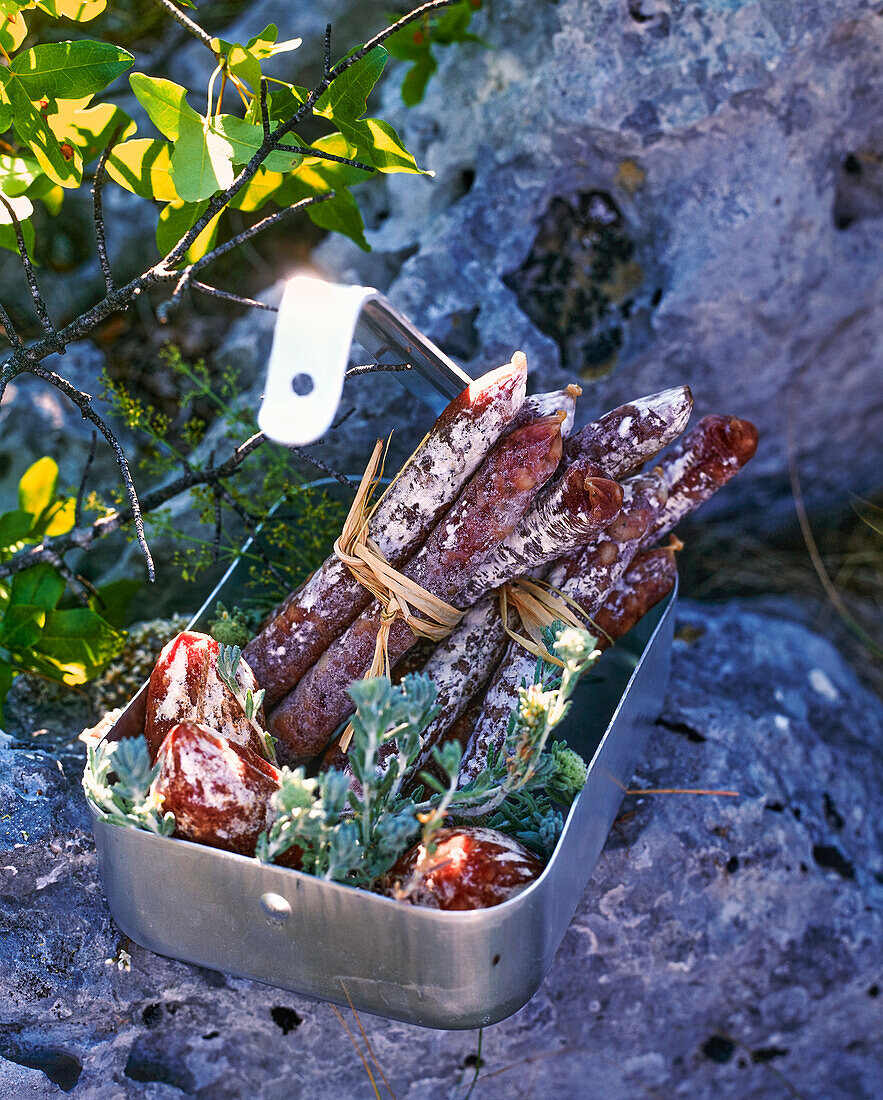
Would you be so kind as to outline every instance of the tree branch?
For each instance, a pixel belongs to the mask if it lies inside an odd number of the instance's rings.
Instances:
[[[0,200],[6,208],[13,225],[20,256],[37,313],[44,330],[51,339],[58,335],[52,323],[45,301],[39,289],[31,261],[28,254],[20,222],[13,208],[4,195],[0,194]],[[63,353],[65,349],[63,345],[52,349]]]
[[[93,430],[91,438],[90,449],[86,460],[77,494],[75,503],[74,526],[79,527],[82,521],[82,508],[85,491],[88,478],[95,455],[97,446],[97,433]]]
[[[120,472],[129,500],[138,541],[145,557],[150,581],[155,580],[155,570],[151,554],[145,538],[141,510],[127,458],[118,440],[99,414],[92,408],[90,395],[79,390],[62,377],[38,364],[34,364],[32,371],[65,394],[80,410],[84,418],[92,422],[102,434],[114,452]]]
[[[210,286],[197,280],[192,280],[189,284],[191,290],[195,290],[207,295],[249,307],[278,313],[278,308],[262,301],[245,297]]]
[[[153,0],[169,15],[215,55],[215,51],[212,46],[212,38],[197,24],[169,0]]]
[[[375,167],[356,160],[308,147],[278,144],[275,151],[288,152],[346,164],[371,173],[376,171]]]
[[[105,167],[109,154],[116,143],[123,127],[121,125],[116,128],[102,154],[95,170],[92,186],[93,214],[97,251],[107,293],[111,294],[116,290],[107,254],[102,199],[102,189],[105,178]]]
[[[8,340],[13,347],[19,350],[24,350],[24,346],[5,308],[0,303],[0,322],[3,326]]]
[[[46,560],[49,553],[61,555],[72,549],[89,550],[96,540],[114,532],[133,520],[134,512],[131,506],[99,518],[87,527],[78,527],[63,535],[47,537],[37,546],[21,551],[7,561],[0,564],[0,579],[10,576],[40,561]],[[222,464],[200,470],[191,468],[168,484],[145,494],[140,502],[140,510],[145,513],[151,512],[191,488],[204,484],[212,485],[231,475],[247,458],[265,442],[266,438],[262,432],[258,432],[236,448],[231,456]]]
[[[332,24],[329,22],[326,26],[325,32],[324,55],[324,70],[323,74],[326,78],[330,74],[331,68],[331,48]]]

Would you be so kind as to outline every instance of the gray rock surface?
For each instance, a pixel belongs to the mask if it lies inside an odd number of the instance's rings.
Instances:
[[[785,604],[774,618],[742,605],[685,604],[680,614],[670,689],[633,786],[736,789],[739,798],[629,794],[546,981],[528,1007],[485,1032],[475,1098],[604,1096],[616,1100],[642,1096],[776,1100],[797,1096],[842,1100],[879,1096],[883,1072],[879,1053],[883,879],[880,828],[882,710],[829,642],[788,618]],[[72,1095],[100,1100],[196,1096],[207,1100],[372,1097],[366,1074],[328,1005],[161,958],[124,940],[106,911],[81,799],[48,753],[0,747],[0,960],[0,1098]],[[395,1095],[412,1100],[464,1095],[474,1072],[477,1034],[429,1031],[365,1016],[362,1021]]]
[[[583,399],[583,417],[645,392],[686,381],[694,388],[698,413],[731,412],[757,420],[762,447],[746,478],[712,506],[721,513],[745,515],[769,528],[793,516],[786,472],[789,433],[811,508],[846,502],[846,489],[865,494],[880,488],[879,437],[883,426],[881,233],[883,221],[881,62],[883,25],[878,5],[862,0],[789,4],[765,0],[727,0],[701,5],[672,0],[569,0],[556,4],[514,0],[482,10],[475,24],[493,49],[473,45],[446,51],[421,107],[405,111],[388,85],[382,108],[435,180],[391,177],[373,197],[373,255],[365,256],[342,240],[329,238],[318,250],[318,262],[330,275],[384,286],[404,256],[390,289],[393,300],[474,372],[504,361],[515,347],[526,350],[538,389],[578,377],[593,381]]]

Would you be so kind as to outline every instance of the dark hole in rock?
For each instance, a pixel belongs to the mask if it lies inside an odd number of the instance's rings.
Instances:
[[[685,723],[679,722],[671,722],[661,718],[657,720],[656,724],[674,733],[685,736],[689,742],[698,744],[707,741],[706,737]]]
[[[883,158],[878,153],[867,150],[857,150],[846,155],[841,162],[832,205],[832,220],[837,229],[844,230],[856,222],[869,218],[878,218],[883,211]]]
[[[143,1083],[153,1082],[166,1084],[178,1089],[187,1094],[192,1093],[195,1089],[195,1079],[185,1064],[166,1051],[154,1051],[148,1043],[143,1042],[146,1036],[137,1038],[131,1049],[123,1073],[131,1080]]]
[[[480,1058],[477,1054],[473,1053],[466,1056],[463,1062],[464,1067],[481,1068],[485,1065],[484,1059]]]
[[[758,1048],[752,1052],[752,1061],[755,1063],[766,1063],[788,1054],[788,1048],[781,1048],[774,1046],[763,1048]]]
[[[879,996],[880,988],[876,983],[870,986],[867,991],[867,995],[872,998],[875,998]]]
[[[739,870],[740,863],[738,857],[732,856],[727,862],[725,866],[726,871],[731,874]]]
[[[797,821],[801,821],[801,811],[799,807],[792,807],[791,811],[793,816]]]
[[[660,304],[663,296],[663,292],[662,288],[657,288],[654,292],[651,298],[651,303],[654,307]]]
[[[841,830],[845,823],[843,817],[838,811],[833,801],[826,791],[823,796],[824,800],[824,812],[825,818],[829,825],[837,831]]]
[[[801,873],[808,873],[808,867],[805,863],[801,861],[799,866]]]
[[[153,1003],[146,1006],[142,1011],[142,1021],[148,1029],[152,1029],[160,1023],[162,1016],[162,1006],[157,1003]]]
[[[460,174],[460,182],[463,195],[468,194],[471,189],[472,189],[476,176],[475,170],[471,168],[464,168]]]
[[[629,0],[628,5],[629,14],[634,21],[640,23],[645,23],[651,21],[656,14],[651,5],[649,10],[645,12],[644,8],[645,0]]]
[[[784,806],[780,801],[766,802],[763,809],[781,814],[784,810]]]
[[[291,387],[294,393],[298,396],[307,396],[314,390],[314,383],[311,376],[305,373],[299,373],[292,378],[291,383]]]
[[[706,1058],[717,1063],[723,1064],[729,1062],[732,1057],[735,1050],[735,1044],[730,1040],[720,1035],[712,1034],[702,1045],[702,1051]]]
[[[644,276],[628,226],[618,206],[608,194],[598,191],[583,192],[570,199],[554,197],[540,220],[531,252],[518,270],[504,276],[504,282],[516,294],[520,307],[542,331],[554,339],[560,348],[563,367],[586,377],[595,377],[610,372],[624,343],[624,325],[635,304],[635,291],[642,286]]]
[[[212,1040],[220,1036],[220,1031],[214,1030],[202,1036],[204,1041]]]
[[[492,965],[495,966],[499,964],[501,957],[500,953],[495,954],[492,960]]]
[[[36,1048],[31,1050],[13,1051],[4,1049],[1,1056],[7,1060],[27,1068],[42,1071],[49,1080],[65,1092],[71,1092],[76,1086],[82,1071],[82,1064],[77,1058],[66,1052],[49,1048]]]
[[[813,845],[812,853],[815,862],[823,868],[833,870],[848,880],[853,880],[855,876],[854,866],[835,845]]]
[[[271,1009],[271,1017],[276,1025],[286,1034],[296,1029],[302,1022],[302,1017],[294,1010],[290,1008],[282,1006],[276,1006]]]

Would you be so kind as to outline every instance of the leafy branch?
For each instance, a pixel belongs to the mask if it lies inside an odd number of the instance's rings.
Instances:
[[[431,0],[392,24],[332,66],[327,45],[322,77],[310,91],[280,81],[270,93],[259,62],[291,44],[277,44],[273,25],[245,45],[212,39],[169,0],[158,2],[220,57],[222,89],[215,106],[210,82],[207,115],[201,115],[187,103],[185,90],[172,82],[134,73],[130,79],[133,90],[164,139],[131,139],[135,125],[119,108],[105,104],[89,107],[90,98],[133,64],[134,57],[118,47],[90,40],[39,45],[10,57],[24,39],[24,4],[14,4],[17,29],[0,47],[9,59],[6,69],[0,66],[0,133],[13,126],[12,156],[0,158],[4,223],[12,228],[11,247],[18,252],[44,336],[26,345],[1,303],[0,318],[13,350],[0,367],[0,400],[10,380],[30,372],[63,393],[97,429],[114,451],[129,506],[67,536],[67,544],[44,543],[4,566],[7,575],[73,548],[87,549],[97,538],[132,522],[152,581],[155,571],[143,529],[143,513],[194,484],[215,484],[246,456],[238,450],[220,469],[182,474],[175,493],[169,485],[140,501],[125,453],[108,424],[92,406],[92,397],[41,363],[92,331],[97,325],[153,287],[174,283],[170,305],[178,303],[187,288],[253,305],[193,277],[208,264],[293,213],[307,212],[320,226],[348,233],[365,247],[360,216],[347,187],[370,172],[420,172],[391,127],[379,120],[363,118],[367,98],[387,59],[382,44],[402,28],[454,1]],[[60,328],[54,325],[37,282],[21,217],[32,212],[31,198],[80,185],[85,160],[102,153],[93,180],[93,221],[106,294],[91,307]],[[167,204],[161,213],[157,238],[164,258],[121,286],[115,284],[107,257],[101,193],[107,176],[136,194]],[[255,210],[269,199],[283,207],[224,244],[215,245],[220,214],[228,209]],[[39,6],[50,15],[89,20],[102,11],[103,3],[73,5],[64,0],[41,0]],[[220,113],[225,77],[242,90],[247,107],[246,118]],[[293,132],[302,121],[315,117],[328,121],[335,131],[311,144],[301,142]],[[246,453],[260,443],[253,438],[241,446]]]

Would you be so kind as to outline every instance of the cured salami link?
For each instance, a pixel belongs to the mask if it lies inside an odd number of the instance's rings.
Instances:
[[[544,483],[552,476],[561,456],[560,426],[562,415],[543,418],[504,437],[493,449],[452,508],[437,525],[428,540],[402,572],[442,601],[454,600],[472,574],[515,527]],[[297,764],[323,751],[336,727],[354,711],[346,688],[370,670],[382,614],[376,601],[332,644],[270,716],[269,729],[279,740],[283,758]],[[391,625],[388,641],[389,659],[394,664],[417,639],[408,625],[400,618]]]
[[[679,436],[684,429],[692,411],[693,400],[689,387],[683,386],[662,391],[623,405],[607,413],[597,421],[589,423],[566,442],[564,454],[567,462],[583,458],[596,464],[604,476],[617,479],[646,462]]]
[[[253,724],[246,718],[242,706],[219,677],[217,671],[218,643],[211,636],[185,630],[164,647],[152,672],[149,683],[144,734],[152,757],[155,761],[161,743],[170,730],[180,722],[191,721],[210,727],[220,736],[237,745],[247,747],[261,756],[266,756],[264,744]],[[236,669],[236,680],[244,697],[248,689],[255,693],[259,686],[247,662],[241,659]],[[263,710],[255,716],[259,725],[263,725]]]
[[[571,384],[561,390],[527,396],[519,412],[510,426],[510,431],[522,427],[539,417],[551,415],[562,409],[566,415],[561,427],[562,439],[567,439],[572,430],[575,416],[576,400],[583,391],[577,384]]]
[[[562,477],[542,492],[516,528],[471,579],[463,594],[463,602],[470,602],[479,598],[483,593],[585,544],[610,524],[619,513],[623,503],[623,489],[616,481],[592,476],[586,471],[596,468],[583,459],[567,466]]]
[[[629,568],[620,580],[607,595],[603,605],[595,614],[594,621],[599,629],[598,648],[604,650],[614,641],[623,636],[646,614],[671,592],[677,579],[677,568],[674,548],[656,548],[639,552]]]
[[[476,380],[449,404],[377,505],[369,523],[369,534],[383,555],[396,567],[415,550],[481,463],[502,432],[509,426],[524,402],[527,369],[525,357],[517,352],[512,362]],[[260,633],[246,647],[245,654],[271,704],[290,690],[333,640],[369,605],[371,597],[336,556],[331,557],[273,613]]]
[[[672,450],[659,464],[668,490],[668,499],[648,531],[645,541],[649,543],[669,532],[689,513],[699,507],[730,480],[756,453],[758,438],[757,430],[751,422],[734,417],[717,415],[704,417]]]
[[[624,502],[621,514],[601,536],[587,546],[565,557],[552,571],[548,578],[549,583],[577,603],[590,618],[594,616],[608,593],[624,574],[636,553],[643,537],[666,500],[666,492],[661,474],[655,471],[650,474],[633,476],[624,483]],[[484,770],[491,744],[498,748],[503,744],[510,713],[517,700],[519,687],[532,682],[537,659],[513,641],[509,645],[487,692],[481,715],[467,747],[460,770],[460,786],[464,785]]]
[[[438,688],[436,703],[440,711],[424,732],[422,748],[411,769],[413,775],[417,773],[431,760],[433,747],[444,739],[446,734],[489,678],[506,645],[507,637],[500,614],[496,597],[487,595],[472,607],[447,638],[440,642],[422,670]]]
[[[153,790],[162,797],[162,810],[174,812],[176,822],[175,835],[199,843],[253,856],[259,834],[273,823],[274,813],[271,799],[280,786],[280,773],[271,764],[249,749],[227,741],[214,730],[196,722],[186,721],[174,726],[164,740],[160,752],[161,766]]]

